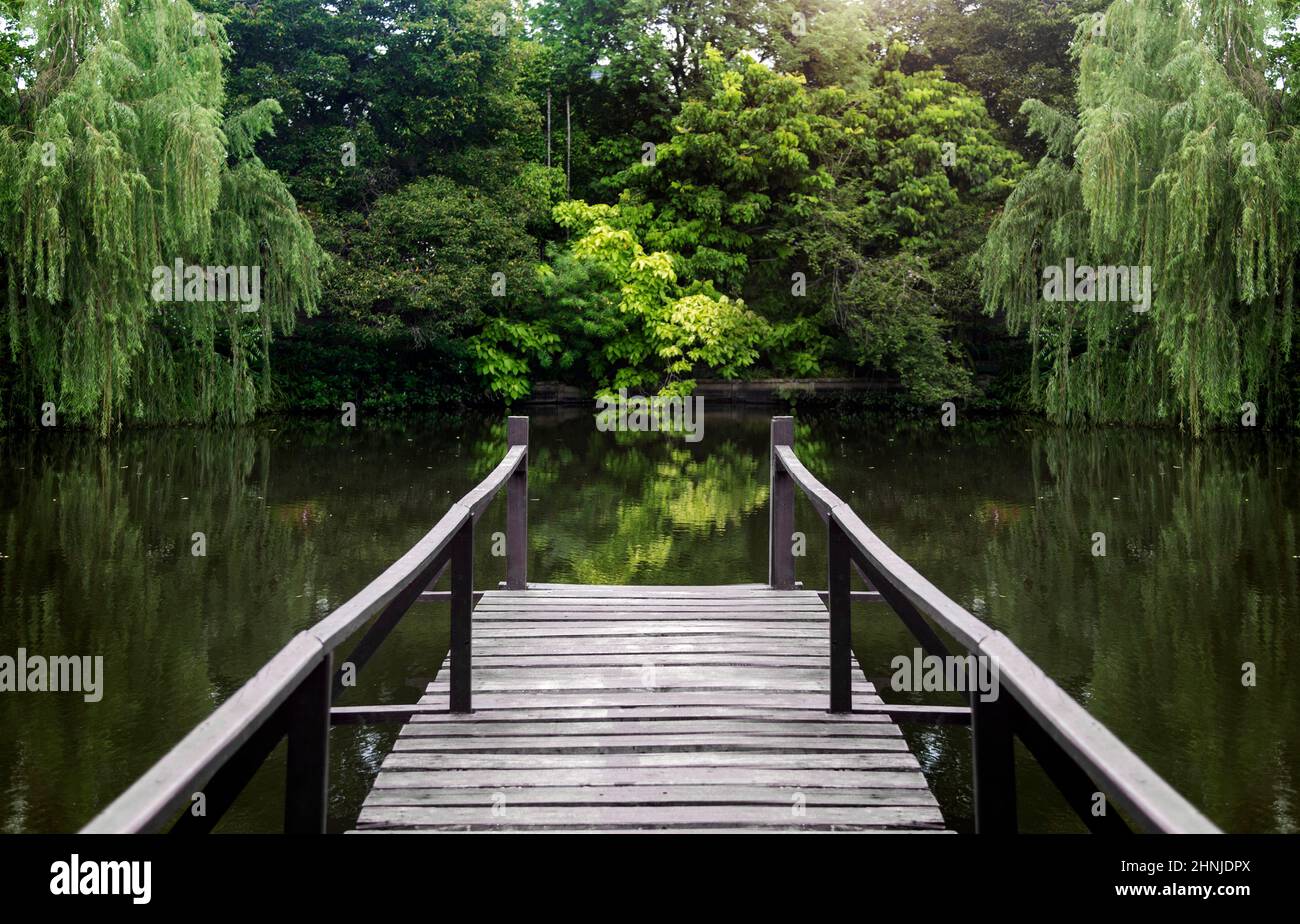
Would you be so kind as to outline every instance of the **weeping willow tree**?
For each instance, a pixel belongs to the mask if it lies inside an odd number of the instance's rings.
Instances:
[[[47,403],[56,406],[58,423],[81,424],[105,433],[124,423],[237,422],[252,416],[270,391],[268,347],[273,331],[291,330],[297,312],[313,313],[320,295],[318,272],[323,255],[287,188],[254,154],[255,140],[270,132],[279,105],[269,100],[224,116],[223,63],[230,49],[220,20],[197,13],[185,0],[26,0],[21,26],[30,46],[30,69],[17,75],[18,115],[0,129],[0,314],[9,421],[36,420]],[[211,287],[175,288],[184,300],[157,300],[155,268],[242,267],[262,284],[257,310],[230,300],[213,300]]]
[[[1266,33],[1278,24],[1273,4],[1259,0],[1117,0],[1099,17],[1082,19],[1072,48],[1079,67],[1078,117],[1029,101],[1024,107],[1031,129],[1045,140],[1049,153],[1021,182],[994,223],[981,253],[983,295],[988,312],[1004,311],[1012,333],[1027,332],[1033,348],[1032,401],[1058,422],[1176,423],[1199,435],[1205,428],[1239,418],[1244,401],[1255,402],[1264,418],[1273,410],[1264,398],[1285,392],[1278,379],[1293,338],[1292,284],[1297,251],[1297,144],[1292,128],[1282,123],[1279,92],[1267,71]],[[1132,303],[1045,299],[1044,271],[1070,260],[1087,267],[1150,267],[1153,295],[1148,311],[1135,311]]]

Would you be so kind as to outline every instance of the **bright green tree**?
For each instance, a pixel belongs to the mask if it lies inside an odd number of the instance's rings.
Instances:
[[[152,423],[247,420],[265,400],[269,386],[267,347],[274,329],[289,330],[298,314],[316,309],[320,252],[285,185],[253,153],[254,142],[268,132],[278,104],[268,100],[223,116],[222,62],[229,49],[220,19],[199,15],[185,0],[65,0],[28,3],[25,23],[33,30],[32,81],[20,90],[21,117],[0,129],[0,271],[6,296],[0,311],[0,339],[10,371],[9,417],[35,421],[46,403],[56,406],[59,422],[85,424],[104,434],[124,421]],[[150,296],[155,267],[171,267],[178,259],[188,266],[258,266],[261,280],[260,309],[253,315],[230,301],[157,302]]]
[[[754,362],[766,325],[740,301],[717,292],[711,283],[679,279],[672,253],[648,249],[643,231],[644,210],[623,206],[590,205],[574,201],[556,207],[556,220],[578,236],[560,264],[564,279],[549,268],[543,271],[548,293],[576,310],[573,325],[597,342],[589,361],[591,372],[603,390],[627,390],[665,394],[689,394],[694,388],[693,373],[702,369],[729,379]],[[582,281],[576,292],[566,288],[576,275]]]
[[[714,285],[720,294],[742,300],[770,323],[763,345],[769,363],[781,373],[811,376],[831,366],[866,365],[898,375],[914,400],[925,402],[964,394],[971,386],[959,353],[950,342],[951,307],[944,304],[940,271],[970,251],[969,229],[982,227],[986,211],[1007,194],[1019,160],[997,140],[980,98],[932,72],[907,75],[898,66],[904,49],[895,48],[849,91],[835,86],[809,88],[804,74],[781,74],[742,55],[729,63],[716,51],[707,56],[701,94],[686,101],[669,137],[621,177],[627,188],[619,208],[637,216],[647,250],[671,254],[675,273],[682,282]]]

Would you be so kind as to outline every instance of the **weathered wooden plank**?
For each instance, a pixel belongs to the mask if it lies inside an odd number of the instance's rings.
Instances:
[[[795,828],[772,826],[734,827],[722,826],[706,828],[679,827],[641,828],[633,826],[591,826],[565,830],[565,834],[610,835],[689,835],[698,834],[721,835],[731,834],[744,835],[829,835],[834,834],[847,835],[935,835],[956,833],[946,829],[923,827],[914,828],[902,827],[879,828],[855,826],[826,827],[810,826]],[[345,833],[352,835],[390,835],[399,831],[404,834],[437,833],[462,833],[468,835],[527,834],[542,834],[553,830],[545,827],[518,827],[514,826],[434,828],[415,826],[402,828],[374,827],[351,830]]]
[[[473,726],[480,727],[512,722],[550,722],[557,725],[590,720],[603,720],[617,726],[657,720],[682,722],[731,720],[749,722],[813,722],[827,728],[842,726],[854,727],[859,723],[875,723],[888,722],[885,717],[878,715],[841,714],[829,715],[824,709],[769,707],[759,703],[741,706],[628,706],[624,707],[480,709],[473,714]],[[411,724],[459,725],[464,723],[464,717],[451,714],[444,709],[437,713],[415,715]]]
[[[533,769],[495,768],[382,771],[377,775],[373,791],[397,789],[438,789],[549,786],[711,785],[716,786],[760,785],[844,789],[856,791],[875,788],[927,790],[927,782],[919,769],[846,769],[694,766],[669,768],[637,766]]]
[[[748,677],[741,675],[721,678],[699,675],[693,678],[683,678],[675,682],[656,678],[653,682],[643,680],[638,676],[617,680],[576,674],[572,677],[538,680],[512,675],[499,678],[485,677],[474,681],[475,690],[482,693],[527,693],[538,694],[579,692],[593,690],[632,691],[642,690],[663,691],[706,691],[710,690],[731,691],[750,690],[762,692],[791,693],[824,691],[825,684],[816,678],[780,678]],[[439,693],[448,690],[445,685],[435,685],[432,692]]]
[[[750,593],[724,593],[694,592],[684,593],[656,592],[642,593],[638,586],[622,587],[623,593],[602,594],[562,593],[531,590],[516,592],[501,590],[484,590],[484,603],[527,607],[571,603],[583,605],[599,605],[608,604],[647,607],[670,606],[724,606],[753,604],[784,607],[823,606],[817,591],[801,591],[779,592],[769,590]]]
[[[482,692],[581,692],[586,690],[680,692],[715,690],[749,690],[774,693],[794,693],[824,690],[825,684],[820,676],[801,673],[804,668],[769,668],[770,674],[760,675],[735,668],[718,666],[699,669],[695,675],[668,672],[690,668],[660,667],[651,672],[636,668],[594,668],[584,671],[572,670],[569,676],[560,676],[547,671],[564,671],[566,668],[538,668],[530,671],[486,668],[481,671],[482,678],[475,677],[475,689]],[[867,681],[854,678],[851,685],[854,692],[874,693],[874,687]],[[443,693],[449,688],[446,679],[435,679],[426,690],[430,693]]]
[[[691,596],[722,596],[729,597],[748,594],[772,595],[774,591],[765,583],[748,583],[724,585],[609,585],[530,582],[526,591],[518,592],[507,590],[493,591],[501,597],[564,595],[615,596],[622,598],[637,595],[652,595],[656,597]]]
[[[849,713],[834,714],[838,716],[850,715],[873,724],[897,722],[970,725],[972,711],[967,707],[956,707],[900,704],[865,703],[860,695],[858,705]],[[432,704],[337,707],[331,708],[331,725],[368,724],[387,722],[421,722],[430,718],[442,718],[450,709]],[[500,720],[500,716],[534,711],[533,719],[562,720],[572,721],[575,717],[606,718],[625,724],[636,721],[635,707],[624,709],[481,710],[476,714],[475,723],[485,725]],[[820,710],[769,710],[756,706],[744,707],[713,707],[712,712],[724,712],[750,722],[780,721],[784,712],[793,721],[814,721],[814,714]],[[709,717],[696,714],[694,710],[670,707],[665,714],[673,713],[673,718],[698,720]]]
[[[901,731],[885,714],[828,714],[829,615],[815,592],[774,592],[765,588],[679,588],[662,592],[641,588],[557,588],[548,592],[533,585],[524,592],[488,591],[473,612],[475,713],[457,716],[446,711],[450,658],[420,699],[420,708],[438,711],[410,715],[383,765],[357,824],[363,829],[451,831],[504,830],[787,830],[937,830],[943,819]],[[884,708],[872,685],[855,667],[850,688],[856,706]]]
[[[671,719],[651,718],[627,721],[560,721],[532,720],[465,722],[411,722],[403,728],[399,737],[474,737],[491,738],[524,735],[561,737],[581,736],[630,737],[685,734],[746,734],[758,736],[875,737],[901,737],[901,730],[891,723],[883,721],[825,722],[810,719],[799,721],[779,721],[757,716],[746,719]]]
[[[658,734],[644,735],[635,734],[582,736],[528,735],[490,737],[429,735],[399,737],[393,745],[393,752],[481,753],[492,754],[562,754],[687,753],[712,751],[734,753],[874,753],[908,751],[908,745],[902,737],[795,735],[761,735],[705,731],[700,733]]]
[[[791,623],[812,627],[829,625],[826,612],[767,609],[744,609],[725,607],[706,609],[678,609],[660,610],[607,607],[562,607],[519,609],[492,608],[482,609],[475,606],[475,619],[487,623],[551,622],[556,621],[584,623],[631,622],[657,622],[672,623],[684,621],[715,622],[751,622],[760,624]]]
[[[921,788],[835,788],[788,785],[761,786],[725,785],[628,785],[624,786],[549,786],[376,789],[366,802],[373,805],[493,807],[503,799],[508,805],[653,805],[657,804],[768,805],[790,807],[799,795],[809,806],[876,806],[883,805],[936,807],[938,803],[930,790]]]
[[[630,686],[638,688],[682,685],[690,686],[705,682],[716,685],[734,681],[780,681],[806,680],[824,685],[827,672],[825,667],[769,667],[753,665],[734,667],[712,667],[707,670],[699,670],[694,666],[657,665],[650,661],[654,669],[654,683],[644,683],[647,672],[642,665],[626,667],[589,667],[578,670],[565,667],[538,667],[521,672],[511,667],[482,667],[473,673],[475,687],[495,681],[509,681],[520,679],[527,684],[555,683],[561,686],[576,682],[593,682],[612,688]],[[859,686],[871,686],[859,671],[856,681]],[[449,666],[454,667],[455,659],[448,659]],[[441,678],[434,681],[435,686],[443,682]]]
[[[813,669],[825,667],[826,656],[815,652],[803,655],[663,653],[566,655],[562,654],[524,655],[475,651],[474,662],[483,668],[505,669],[521,671],[552,668],[587,669],[585,668],[669,666],[718,667],[740,668],[748,666],[774,668],[798,668]]]
[[[829,648],[825,637],[814,639],[746,638],[742,636],[697,636],[644,638],[620,636],[567,637],[530,640],[518,640],[502,636],[487,638],[475,637],[475,654],[496,655],[516,655],[540,657],[557,655],[674,653],[695,654],[756,654],[772,656],[825,656]]]
[[[367,805],[361,810],[358,826],[418,827],[501,826],[543,826],[553,829],[599,826],[705,826],[709,825],[903,827],[940,826],[943,818],[936,806],[733,806],[729,805],[697,806],[550,806],[512,805],[507,801],[496,807],[439,806],[435,809],[416,806]]]
[[[825,636],[825,630],[819,627],[807,627],[797,624],[768,624],[756,625],[751,622],[739,621],[732,623],[722,621],[683,621],[677,624],[660,621],[640,621],[623,623],[578,621],[561,624],[546,621],[504,624],[486,624],[475,627],[475,641],[481,638],[580,637],[603,636],[620,636],[681,638],[697,635],[734,635],[751,638],[759,637],[770,638],[815,639]]]
[[[487,612],[520,612],[575,611],[596,613],[615,612],[652,613],[708,613],[721,611],[747,613],[789,613],[826,618],[827,609],[818,599],[787,603],[771,600],[712,599],[706,598],[695,600],[684,598],[673,600],[647,602],[630,599],[600,598],[592,600],[573,598],[562,600],[543,600],[525,602],[505,601],[486,591],[475,609]]]
[[[824,712],[826,707],[824,695],[753,690],[745,691],[716,690],[712,691],[611,691],[588,693],[549,693],[542,697],[527,693],[481,693],[475,696],[475,715],[494,709],[541,708],[618,708],[648,706],[671,706],[690,707],[713,706],[744,706],[760,710],[798,708]],[[419,702],[447,707],[447,695],[445,689],[425,694]],[[881,703],[875,695],[855,693],[855,706],[862,702]]]
[[[381,766],[385,770],[482,769],[561,769],[639,767],[741,767],[783,769],[890,769],[901,770],[920,769],[916,758],[908,752],[888,753],[813,753],[809,754],[708,752],[621,754],[461,754],[393,751],[389,754]]]

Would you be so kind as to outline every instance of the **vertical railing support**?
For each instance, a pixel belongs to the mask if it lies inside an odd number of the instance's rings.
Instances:
[[[328,801],[329,741],[331,694],[333,675],[331,654],[327,652],[285,703],[287,741],[286,786],[284,805],[284,831],[291,834],[304,833],[325,834]]]
[[[461,526],[451,544],[450,657],[450,711],[457,713],[472,712],[471,672],[472,668],[473,553],[474,522],[472,516]]]
[[[1016,833],[1018,828],[1014,741],[1010,715],[1006,703],[1000,698],[984,701],[979,690],[973,690],[970,695],[972,736],[972,753],[975,826],[977,833]]]
[[[527,454],[507,483],[506,572],[506,585],[508,590],[525,590],[527,583],[528,528],[528,459]],[[520,445],[529,446],[529,418],[525,416],[510,416],[508,420],[508,447]]]
[[[830,711],[834,713],[849,713],[852,708],[851,675],[851,634],[850,545],[849,539],[832,515],[828,519],[828,551],[827,600],[830,617]]]
[[[794,424],[792,416],[772,417],[770,447],[769,582],[774,590],[793,590],[795,585],[793,548],[794,504],[794,483],[776,456],[777,446],[794,446]]]

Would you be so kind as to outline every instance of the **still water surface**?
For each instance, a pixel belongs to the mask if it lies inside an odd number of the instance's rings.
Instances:
[[[964,424],[958,428],[800,416],[796,442],[801,458],[895,549],[950,596],[1014,640],[1073,696],[1226,830],[1300,831],[1300,615],[1300,517],[1292,441],[1222,435],[1196,444],[1170,432],[1065,432],[1031,424]],[[105,673],[103,701],[89,704],[78,694],[0,693],[0,832],[76,830],[238,687],[292,635],[324,616],[381,572],[499,460],[506,437],[501,419],[464,419],[377,428],[295,423],[227,431],[165,430],[130,433],[105,444],[79,434],[12,435],[0,441],[0,654],[102,655]],[[557,582],[672,584],[752,582],[766,580],[768,415],[710,412],[699,444],[662,434],[599,433],[589,414],[533,414],[530,476],[530,579]],[[345,704],[414,702],[446,651],[446,605],[416,605],[341,701]],[[349,726],[332,732],[330,829],[348,828],[397,729]],[[969,732],[913,726],[907,732],[952,827],[971,828]],[[854,646],[868,676],[888,678],[891,659],[914,645],[887,608],[855,604]],[[279,830],[284,766],[282,745],[218,828],[230,831]],[[1081,828],[1024,753],[1019,754],[1021,826],[1028,831],[1069,831]],[[824,588],[824,527],[802,500],[796,524],[809,538],[797,575],[809,587]],[[499,501],[480,524],[476,586],[491,587],[505,576],[485,534],[505,528]],[[194,532],[206,534],[207,555],[191,555]],[[1091,554],[1097,532],[1106,534],[1106,557]],[[1255,666],[1256,686],[1241,683],[1244,663]]]

